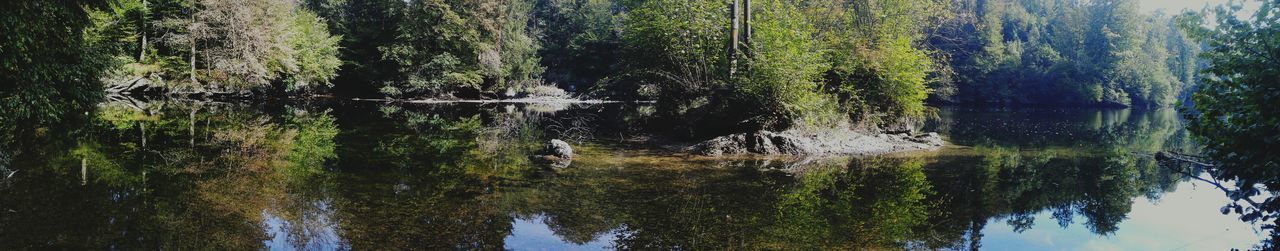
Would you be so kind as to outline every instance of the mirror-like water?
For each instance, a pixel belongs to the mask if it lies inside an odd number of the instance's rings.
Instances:
[[[655,151],[629,143],[652,110],[648,106],[623,104],[582,106],[483,104],[389,105],[373,103],[275,104],[235,104],[214,102],[121,100],[102,104],[97,111],[57,127],[29,129],[6,138],[0,153],[0,168],[13,176],[0,180],[0,249],[47,247],[70,249],[544,249],[548,250],[643,249],[830,249],[887,248],[1025,250],[1063,249],[1210,250],[1250,247],[1263,238],[1251,226],[1217,212],[1226,199],[1221,192],[1155,162],[1148,154],[1163,150],[1192,151],[1187,135],[1173,110],[988,110],[943,108],[925,129],[939,132],[960,146],[939,151],[864,158],[792,159],[705,159]],[[569,169],[549,170],[528,156],[552,137],[573,143],[577,156]]]

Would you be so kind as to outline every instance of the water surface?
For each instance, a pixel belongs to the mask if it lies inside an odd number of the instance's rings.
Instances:
[[[400,105],[354,102],[272,104],[176,100],[142,101],[126,99],[101,104],[97,110],[52,128],[34,128],[6,137],[0,152],[0,170],[14,175],[0,181],[0,249],[56,248],[65,249],[479,249],[560,250],[636,249],[795,249],[1172,250],[1216,250],[1251,247],[1263,238],[1249,225],[1217,211],[1228,200],[1216,189],[1193,181],[1173,167],[1159,165],[1148,155],[1161,150],[1195,151],[1173,110],[1017,109],[1004,110],[944,108],[925,126],[959,145],[939,151],[864,158],[792,159],[705,159],[657,151],[625,142],[641,133],[653,107],[631,104],[589,105],[444,104]],[[544,141],[555,138],[572,142],[578,155],[568,169],[554,170],[530,157]]]

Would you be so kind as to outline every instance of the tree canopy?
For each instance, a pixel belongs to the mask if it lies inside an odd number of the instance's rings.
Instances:
[[[1024,0],[995,1],[972,1],[967,7],[955,9],[967,18],[940,30],[942,37],[931,40],[931,44],[947,52],[954,74],[955,93],[937,93],[933,98],[945,102],[996,104],[1070,105],[1131,106],[1140,107],[1168,107],[1176,104],[1183,93],[1194,86],[1197,80],[1199,45],[1180,30],[1169,16],[1160,13],[1148,14],[1139,12],[1137,1],[1128,0],[1116,1]]]
[[[1233,1],[1206,13],[1190,13],[1178,17],[1185,29],[1209,45],[1202,57],[1209,62],[1198,90],[1193,94],[1194,108],[1187,113],[1190,120],[1189,129],[1204,146],[1204,152],[1221,166],[1208,167],[1208,172],[1219,181],[1230,183],[1227,196],[1234,201],[1222,208],[1224,214],[1234,211],[1244,221],[1263,222],[1264,227],[1271,231],[1271,238],[1265,245],[1264,249],[1273,249],[1280,239],[1280,234],[1275,231],[1280,215],[1280,199],[1271,195],[1257,202],[1253,199],[1267,191],[1280,191],[1280,157],[1275,154],[1280,148],[1280,107],[1280,70],[1275,66],[1280,65],[1280,3],[1273,1],[1261,1],[1259,9],[1251,14],[1244,12],[1242,2]],[[1206,16],[1214,17],[1213,28],[1207,28]]]

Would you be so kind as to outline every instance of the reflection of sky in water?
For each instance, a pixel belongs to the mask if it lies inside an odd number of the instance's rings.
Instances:
[[[291,222],[267,211],[262,212],[265,230],[270,239],[263,241],[264,248],[271,250],[347,250],[351,248],[342,246],[344,242],[337,233],[337,224],[328,217],[331,209],[328,203],[314,203],[318,214],[304,216],[309,218],[305,220],[310,222],[302,223]],[[303,228],[303,234],[308,238],[301,248],[294,244],[297,240],[290,240],[290,238],[298,238],[298,236],[290,236],[290,224],[304,224],[300,226],[294,226]]]
[[[1154,202],[1142,197],[1136,198],[1127,219],[1118,224],[1119,230],[1110,236],[1099,236],[1092,233],[1081,223],[1086,221],[1083,216],[1077,214],[1072,224],[1064,228],[1058,226],[1057,221],[1051,218],[1052,211],[1039,212],[1035,217],[1035,227],[1018,234],[1001,218],[990,219],[984,232],[982,250],[1214,250],[1247,249],[1263,240],[1262,234],[1254,232],[1256,228],[1238,220],[1236,215],[1223,215],[1217,210],[1228,202],[1220,190],[1198,181],[1180,183],[1174,192],[1163,194],[1159,200]]]
[[[514,217],[512,234],[505,238],[505,248],[511,250],[594,250],[611,249],[615,235],[614,233],[607,233],[597,237],[595,240],[580,245],[572,243],[568,243],[554,233],[544,222],[545,217],[540,214],[530,219],[522,219],[518,217]]]

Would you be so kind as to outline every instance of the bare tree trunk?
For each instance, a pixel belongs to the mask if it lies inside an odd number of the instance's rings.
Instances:
[[[190,80],[193,88],[198,85],[196,74],[196,59],[197,53],[195,44],[195,40],[193,37],[191,43],[190,67]]]
[[[731,38],[728,53],[728,57],[730,65],[729,72],[729,77],[732,78],[736,75],[737,65],[737,58],[739,51],[739,43],[740,36],[739,32],[740,26],[740,17],[738,9],[739,0],[731,0],[730,9],[732,18],[731,27],[731,33],[730,31]]]
[[[195,32],[189,29],[190,44],[191,48],[190,63],[190,79],[192,88],[196,88],[198,85],[198,81],[196,75],[196,55],[197,57],[196,43],[197,41],[195,36]],[[196,23],[196,3],[193,3],[191,11],[191,27]]]
[[[743,0],[743,11],[744,15],[743,22],[744,29],[743,40],[745,47],[744,53],[750,58],[752,47],[752,41],[753,31],[751,23],[752,21],[752,11],[751,0]]]
[[[753,56],[753,46],[752,41],[753,31],[751,23],[752,23],[752,11],[751,0],[743,0],[743,15],[744,13],[743,24],[744,28],[743,41],[744,47],[743,52],[749,61]],[[745,71],[750,72],[751,70],[751,65],[749,62],[745,67]]]
[[[81,185],[87,185],[87,157],[82,157],[81,166],[81,176],[82,180]]]
[[[145,60],[145,55],[147,48],[147,34],[146,30],[147,20],[148,5],[148,1],[144,0],[143,3],[143,13],[141,17],[142,21],[140,35],[141,33],[141,40],[138,61],[141,62]]]
[[[194,148],[195,134],[195,115],[197,111],[197,107],[193,106],[189,114],[189,135],[190,139],[189,141],[189,145]]]

